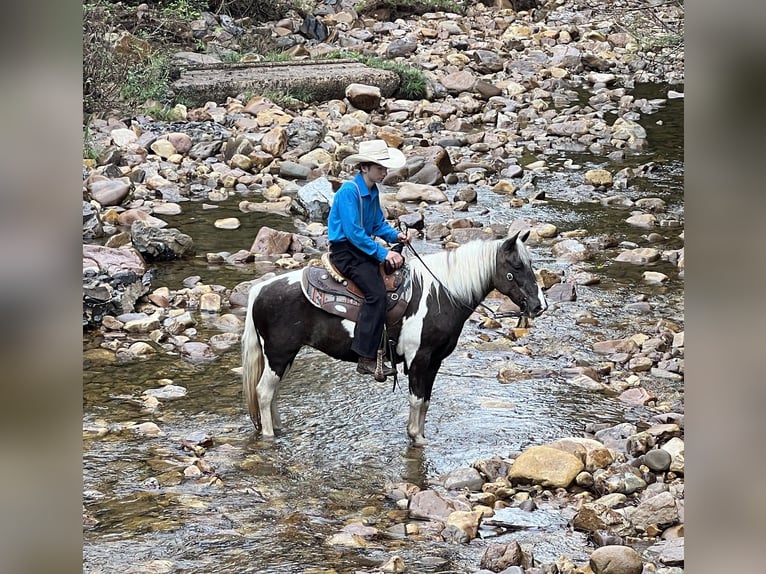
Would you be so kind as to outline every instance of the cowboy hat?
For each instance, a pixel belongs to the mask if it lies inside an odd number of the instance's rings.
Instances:
[[[406,162],[406,158],[402,152],[395,148],[389,147],[384,140],[371,140],[360,143],[358,153],[349,156],[343,161],[350,164],[365,162],[369,162],[378,164],[387,168],[398,168],[404,166]]]

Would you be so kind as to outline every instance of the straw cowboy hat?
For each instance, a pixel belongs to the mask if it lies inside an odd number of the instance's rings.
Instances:
[[[406,162],[406,158],[402,152],[395,148],[389,147],[384,140],[371,140],[360,143],[358,153],[348,156],[344,161],[345,163],[354,164],[362,162],[370,162],[378,164],[387,168],[398,168],[404,166]]]

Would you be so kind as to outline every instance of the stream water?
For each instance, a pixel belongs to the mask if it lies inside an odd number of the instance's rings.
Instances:
[[[599,276],[600,284],[577,287],[577,301],[553,305],[518,343],[532,351],[527,357],[487,339],[474,315],[464,329],[458,348],[444,363],[437,380],[425,430],[431,443],[423,449],[411,448],[405,430],[408,408],[405,377],[396,389],[356,375],[353,368],[306,348],[282,386],[280,401],[284,431],[271,443],[258,439],[242,402],[238,345],[210,364],[191,364],[179,356],[163,354],[124,363],[94,352],[104,340],[99,333],[83,332],[83,507],[94,520],[83,531],[83,571],[89,573],[178,572],[347,573],[372,570],[397,553],[413,572],[474,572],[488,541],[517,539],[544,564],[564,555],[582,561],[588,558],[585,537],[569,530],[560,514],[552,510],[548,521],[492,539],[490,530],[467,545],[425,541],[420,536],[400,537],[386,530],[406,521],[406,514],[383,495],[385,483],[407,481],[426,487],[444,473],[489,458],[568,436],[581,436],[587,423],[617,423],[638,418],[641,410],[626,407],[615,398],[570,385],[559,372],[577,361],[596,364],[600,359],[591,352],[592,342],[651,331],[660,319],[683,325],[683,280],[673,264],[658,262],[651,269],[666,273],[670,280],[659,287],[640,283],[644,267],[613,263],[617,249],[607,249],[602,256],[577,266]],[[681,226],[655,229],[667,239],[654,248],[680,249],[683,218],[683,100],[678,98],[642,120],[651,147],[618,165],[580,152],[548,159],[551,170],[538,178],[537,187],[546,191],[547,203],[510,208],[505,197],[480,188],[478,205],[465,214],[478,220],[509,223],[518,216],[553,223],[561,232],[586,228],[589,237],[607,234],[643,245],[646,231],[624,223],[630,211],[583,199],[570,191],[582,173],[556,167],[567,158],[587,169],[601,166],[611,171],[652,161],[656,168],[623,191],[629,198],[661,197]],[[261,225],[294,231],[291,218],[240,213],[235,200],[211,211],[191,202],[184,203],[182,214],[165,220],[193,238],[199,257],[158,265],[151,286],[178,289],[186,276],[199,275],[206,284],[233,286],[252,277],[252,268],[207,264],[204,253],[247,249]],[[198,433],[210,436],[203,459],[215,467],[216,478],[184,479],[182,473],[192,456],[181,440]],[[329,539],[352,521],[362,521],[385,534],[358,548],[326,544]],[[161,386],[163,378],[187,389],[186,397],[164,402],[157,412],[145,412],[138,398],[144,390]],[[530,246],[537,266],[567,272],[570,268],[553,260],[548,243]],[[683,383],[657,379],[643,383],[660,397],[683,397]],[[132,433],[129,424],[154,421],[164,433],[154,438]],[[532,374],[503,384],[495,375],[510,363]],[[236,232],[214,229],[213,220],[237,216],[243,224]],[[599,320],[599,326],[575,325],[575,314],[588,310]],[[200,341],[218,332],[211,321],[198,317]],[[641,294],[652,306],[648,313],[625,308]],[[642,97],[663,97],[667,87],[651,86]],[[418,240],[415,248],[424,253],[440,247]]]

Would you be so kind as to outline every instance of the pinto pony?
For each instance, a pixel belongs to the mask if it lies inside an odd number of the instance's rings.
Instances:
[[[524,244],[529,235],[528,231],[504,239],[472,241],[453,250],[439,252],[408,260],[411,280],[406,297],[408,301],[393,348],[397,363],[402,362],[409,382],[409,417],[406,431],[415,447],[426,444],[424,429],[434,382],[443,360],[453,352],[464,324],[475,309],[494,288],[509,297],[526,317],[535,317],[547,310],[547,302],[536,280],[528,251]],[[271,438],[281,425],[276,399],[279,383],[288,373],[300,349],[307,345],[339,360],[356,362],[359,357],[350,349],[355,323],[319,309],[306,299],[301,287],[301,269],[270,278],[253,286],[249,292],[248,307],[242,343],[243,393],[251,419],[264,438]]]

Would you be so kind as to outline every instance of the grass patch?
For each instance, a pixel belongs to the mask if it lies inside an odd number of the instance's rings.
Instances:
[[[261,95],[280,107],[289,108],[301,108],[313,102],[314,98],[312,94],[303,90],[291,90],[284,92],[276,92],[268,91],[259,95]]]
[[[407,64],[398,62],[375,56],[369,56],[358,52],[338,50],[325,54],[319,59],[339,59],[352,58],[370,67],[385,70],[393,71],[399,76],[400,82],[398,90],[393,97],[415,100],[425,98],[427,94],[427,79],[421,70]]]

